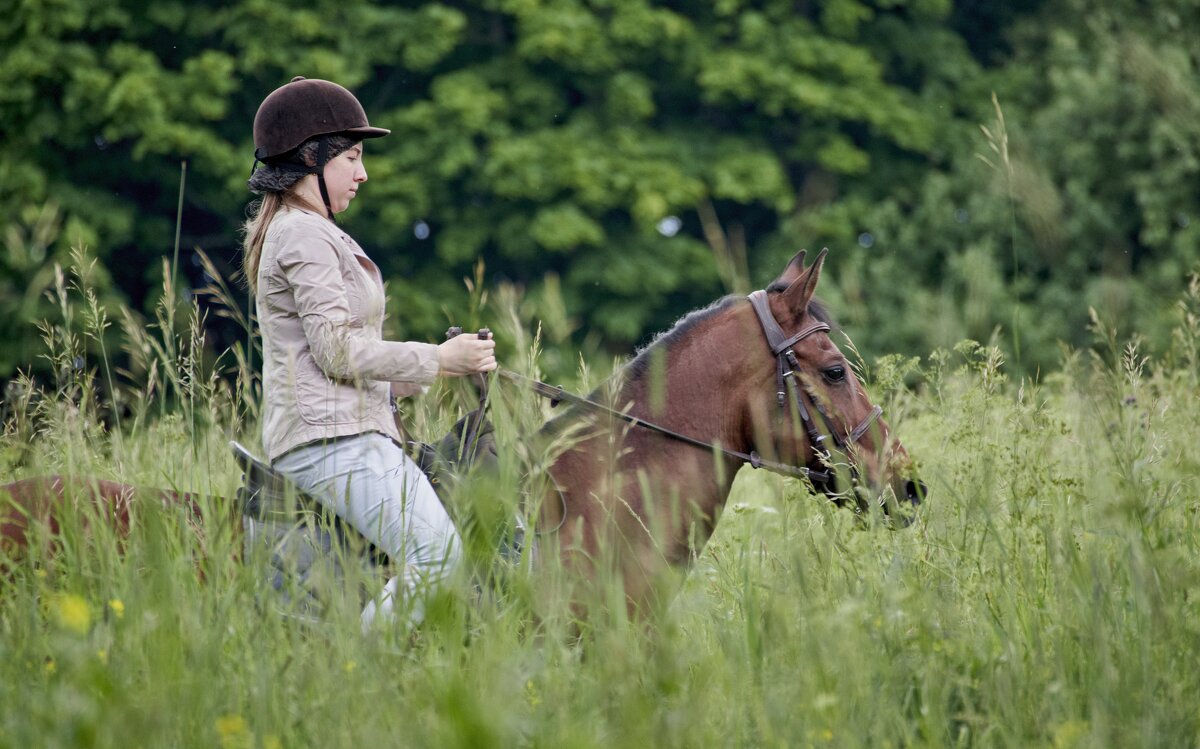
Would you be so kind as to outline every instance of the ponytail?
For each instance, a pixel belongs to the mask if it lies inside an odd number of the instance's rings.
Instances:
[[[251,204],[251,216],[243,227],[245,235],[243,246],[243,272],[246,283],[252,294],[257,293],[257,278],[263,246],[270,223],[284,203],[284,192],[266,192],[262,199]]]

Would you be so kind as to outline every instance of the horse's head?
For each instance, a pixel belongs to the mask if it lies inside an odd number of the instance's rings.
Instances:
[[[857,379],[854,371],[830,336],[830,319],[813,297],[827,251],[822,251],[810,267],[805,267],[805,251],[796,254],[780,277],[765,290],[750,295],[766,349],[756,367],[750,406],[755,446],[781,463],[807,467],[813,485],[839,503],[852,502],[861,510],[871,501],[879,501],[887,511],[895,504],[916,505],[925,494],[925,486],[915,478],[911,459]]]

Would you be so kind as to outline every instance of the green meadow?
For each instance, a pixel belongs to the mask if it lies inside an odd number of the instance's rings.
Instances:
[[[909,528],[834,507],[799,481],[743,470],[714,536],[689,570],[680,572],[669,607],[648,621],[628,620],[615,582],[595,580],[596,605],[582,622],[562,603],[562,577],[496,560],[486,522],[466,530],[473,564],[452,595],[429,603],[428,620],[418,632],[360,632],[355,594],[333,595],[319,617],[297,617],[266,584],[261,555],[241,556],[232,498],[241,476],[225,444],[232,438],[254,442],[255,392],[237,347],[213,363],[196,354],[200,321],[167,299],[151,329],[124,328],[88,300],[86,274],[77,271],[59,284],[65,322],[44,328],[46,353],[60,374],[56,387],[13,386],[6,397],[0,459],[7,480],[57,472],[202,493],[207,522],[198,525],[143,495],[135,508],[132,534],[121,542],[83,505],[66,521],[59,539],[14,558],[0,581],[0,747],[712,747],[1193,747],[1200,744],[1200,533],[1200,360],[1200,285],[1180,299],[1171,348],[1153,356],[1094,314],[1091,349],[1062,351],[1060,366],[1033,379],[1012,377],[996,347],[970,342],[917,359],[891,357],[860,364],[870,392],[919,464],[932,493]],[[474,500],[508,509],[538,466],[521,439],[548,411],[535,397],[516,394],[497,408],[503,479]],[[458,416],[467,401],[448,387],[414,403],[408,415],[418,433],[434,437]],[[110,372],[108,354],[78,358],[84,342],[110,326],[137,369]],[[499,332],[521,345],[520,366],[535,373],[540,343],[514,318]],[[582,371],[577,386],[595,385],[596,374]]]
[[[410,3],[348,0],[291,7],[254,0],[8,2],[0,17],[0,413],[0,485],[44,475],[72,476],[57,531],[35,520],[29,550],[0,546],[0,749],[99,747],[262,749],[314,747],[841,747],[1200,748],[1200,89],[1197,0],[1026,0],[1009,4],[959,0],[722,0],[715,2],[468,0]],[[765,285],[800,248],[833,247],[818,293],[854,339],[833,333],[931,490],[910,525],[837,507],[799,480],[743,469],[713,536],[687,567],[664,579],[660,611],[631,620],[617,579],[574,580],[549,559],[554,529],[541,529],[542,560],[501,555],[516,512],[535,513],[548,459],[569,444],[530,438],[555,411],[532,394],[498,380],[491,399],[500,470],[467,478],[453,496],[468,563],[417,631],[361,630],[360,607],[385,579],[350,550],[340,578],[318,567],[315,607],[273,589],[268,551],[243,546],[233,439],[258,451],[261,393],[253,318],[237,279],[256,111],[262,98],[297,74],[345,84],[390,136],[369,143],[370,183],[340,220],[378,264],[389,295],[389,340],[437,340],[447,324],[494,329],[502,367],[586,394],[604,383],[626,353],[689,308]],[[436,440],[476,402],[457,381],[403,404],[412,435]],[[127,538],[85,499],[91,478],[139,486]],[[194,493],[202,517],[160,500],[162,489]],[[0,490],[0,519],[14,509]]]

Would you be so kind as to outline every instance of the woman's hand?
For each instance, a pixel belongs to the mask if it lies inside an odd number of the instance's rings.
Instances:
[[[438,355],[441,374],[445,376],[460,376],[491,371],[497,368],[495,356],[495,343],[490,336],[484,340],[473,334],[456,336],[438,345]]]

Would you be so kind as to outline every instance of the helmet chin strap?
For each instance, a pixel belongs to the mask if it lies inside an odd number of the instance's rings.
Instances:
[[[318,144],[318,153],[316,163],[311,172],[317,175],[318,184],[321,196],[328,218],[336,224],[336,220],[331,205],[326,183],[323,176],[324,168],[328,159],[328,138],[325,136],[320,136]]]

